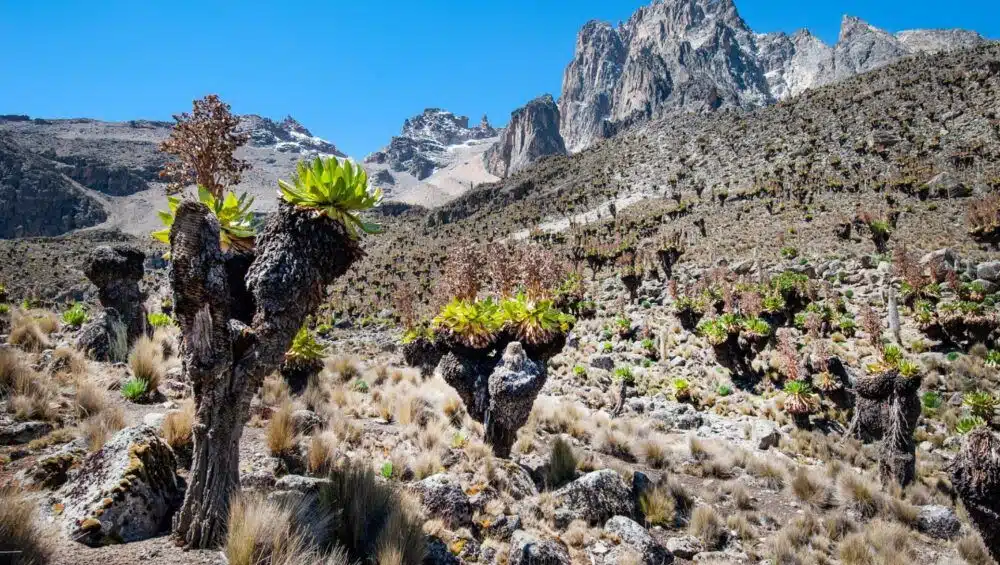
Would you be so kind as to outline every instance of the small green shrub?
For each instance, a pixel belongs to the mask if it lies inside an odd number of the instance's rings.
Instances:
[[[147,320],[150,325],[155,328],[167,327],[173,325],[173,319],[170,315],[160,312],[152,312],[147,315]]]
[[[798,250],[793,247],[787,246],[780,249],[780,254],[783,258],[788,259],[795,259],[798,255]]]
[[[628,385],[634,385],[635,381],[635,377],[631,367],[627,366],[623,366],[615,369],[613,375],[613,379],[620,382],[623,382]]]
[[[148,384],[146,380],[136,378],[132,378],[122,385],[121,390],[122,396],[131,401],[136,401],[144,397],[148,388]]]
[[[70,308],[63,312],[62,317],[63,321],[68,325],[74,327],[79,327],[86,322],[88,316],[81,303],[77,302]]]
[[[586,368],[580,365],[576,365],[575,367],[574,365],[573,372],[574,376],[581,377],[586,376],[587,372]]]
[[[732,387],[727,384],[720,384],[717,388],[717,394],[724,397],[728,396],[732,394]]]
[[[380,473],[383,478],[388,479],[392,478],[393,472],[393,464],[390,460],[383,463],[380,469]]]
[[[286,353],[286,357],[298,361],[311,361],[321,359],[324,354],[324,349],[317,341],[311,331],[304,325],[297,333],[288,352]]]

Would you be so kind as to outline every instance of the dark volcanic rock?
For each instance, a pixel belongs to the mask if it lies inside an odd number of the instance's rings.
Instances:
[[[0,135],[0,238],[9,238],[58,235],[74,229],[92,226],[104,221],[107,215],[101,203],[65,175],[59,173],[53,163],[24,149],[7,136]]]
[[[511,114],[511,119],[497,143],[483,154],[487,170],[496,176],[505,177],[522,169],[544,156],[566,154],[566,148],[559,131],[560,112],[551,95],[547,94],[531,101]]]

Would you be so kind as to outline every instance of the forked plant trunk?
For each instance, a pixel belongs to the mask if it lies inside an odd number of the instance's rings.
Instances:
[[[181,349],[187,374],[193,386],[196,406],[193,457],[184,503],[174,518],[174,532],[190,549],[217,545],[225,534],[230,498],[239,487],[239,442],[249,414],[250,401],[266,375],[276,369],[307,315],[320,304],[325,286],[344,273],[362,253],[340,223],[282,202],[257,239],[256,255],[247,269],[245,290],[231,286],[233,258],[219,248],[219,222],[204,204],[186,201],[178,207],[170,238],[172,259],[171,272],[175,314],[182,331]],[[236,318],[247,318],[248,309],[253,309],[252,323],[247,325]]]
[[[984,543],[994,560],[1000,562],[1000,437],[989,428],[981,427],[969,433],[958,455],[951,466],[951,478],[972,522],[980,533]]]
[[[921,381],[920,377],[906,377],[894,370],[883,373],[857,378],[855,386],[856,400],[853,419],[846,435],[856,437],[866,443],[878,442],[879,474],[884,485],[893,482],[904,488],[915,479],[915,443],[914,434],[921,410],[920,400],[917,394]]]

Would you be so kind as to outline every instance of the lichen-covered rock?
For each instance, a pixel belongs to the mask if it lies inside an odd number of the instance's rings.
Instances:
[[[959,533],[961,529],[961,524],[954,511],[950,508],[938,505],[928,505],[920,507],[916,524],[918,530],[932,537],[948,540],[956,537]]]
[[[92,546],[110,543],[130,542],[149,538],[169,528],[171,515],[180,503],[183,494],[181,482],[175,471],[175,458],[169,446],[148,425],[121,429],[98,451],[89,456],[82,464],[78,473],[54,495],[54,502],[63,504],[64,527],[70,538]]]
[[[54,452],[38,458],[27,474],[28,483],[45,488],[53,489],[62,486],[69,478],[72,470],[80,464],[87,454],[86,441],[81,437],[62,446]]]
[[[617,563],[622,562],[623,553],[627,551],[633,551],[641,556],[641,564],[646,565],[665,565],[673,562],[673,556],[651,536],[645,528],[629,518],[622,516],[615,516],[605,523],[605,531],[617,537],[621,541],[620,545],[610,552],[606,563]]]
[[[53,429],[50,423],[39,421],[22,421],[24,422],[11,421],[5,418],[0,418],[0,445],[17,445],[24,444],[47,434]]]
[[[634,516],[635,510],[632,489],[615,470],[605,469],[589,473],[562,487],[554,493],[560,507],[556,514],[557,525],[565,526],[575,519],[580,519],[592,524],[600,524],[615,516]]]
[[[115,308],[107,308],[93,319],[84,325],[78,337],[75,345],[77,349],[93,360],[105,362],[121,362],[126,359],[129,349],[127,329],[118,312]]]
[[[569,565],[571,561],[566,547],[562,542],[550,539],[543,539],[535,534],[522,530],[517,530],[511,538],[508,560],[509,565]]]
[[[470,525],[472,521],[472,514],[468,499],[460,485],[446,474],[440,473],[417,482],[413,487],[415,493],[419,496],[422,507],[428,517],[441,518],[451,530]]]
[[[667,550],[673,555],[680,558],[690,560],[705,550],[701,541],[697,537],[690,535],[682,536],[668,539],[665,545]]]

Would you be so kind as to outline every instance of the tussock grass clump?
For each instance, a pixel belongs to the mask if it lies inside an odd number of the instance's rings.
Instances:
[[[107,405],[108,401],[104,390],[96,384],[88,380],[80,380],[77,385],[74,400],[74,407],[77,417],[83,419],[93,416],[102,412]]]
[[[378,479],[371,469],[357,464],[349,464],[330,473],[330,484],[320,489],[321,507],[325,515],[339,517],[331,522],[330,537],[346,549],[352,559],[366,560],[375,557],[381,564],[384,557],[392,556],[392,563],[400,565],[419,565],[424,559],[425,543],[421,520],[415,517],[406,501],[389,482]]]
[[[832,491],[827,483],[818,476],[813,474],[803,467],[796,470],[796,471],[790,483],[791,490],[798,499],[817,508],[824,509],[831,507],[834,503]]]
[[[25,498],[13,488],[0,488],[0,562],[12,565],[45,565],[49,562],[54,551],[53,545],[56,538],[38,521],[35,504]]]
[[[632,452],[631,441],[626,435],[611,429],[604,429],[595,437],[594,446],[598,451],[625,461],[632,462],[636,460]]]
[[[356,361],[349,357],[337,357],[327,362],[327,369],[335,376],[339,378],[342,382],[347,383],[353,381],[361,376],[361,371]]]
[[[347,565],[351,563],[342,550],[336,549],[331,552],[322,552],[311,537],[301,532],[298,525],[303,517],[297,515],[304,512],[304,508],[294,509],[287,505],[265,500],[261,498],[239,496],[230,504],[229,523],[223,551],[230,565]],[[312,523],[307,526],[322,528],[324,523]],[[311,515],[311,519],[320,518]]]
[[[325,431],[314,434],[310,439],[307,456],[307,468],[312,474],[328,472],[333,462],[336,451],[337,441],[336,434],[330,431]]]
[[[641,441],[639,445],[639,452],[644,463],[650,467],[656,469],[663,469],[668,467],[670,458],[669,450],[664,443],[662,439],[655,437],[650,437]]]
[[[873,564],[902,565],[915,562],[916,556],[911,543],[911,530],[900,524],[876,519],[866,525],[864,531],[847,535],[838,545],[837,550],[838,556],[844,565],[869,565]]]
[[[955,547],[958,553],[965,561],[971,565],[995,565],[994,561],[990,556],[988,551],[981,539],[977,534],[971,533],[959,539],[955,542]]]
[[[673,525],[676,519],[677,507],[677,503],[673,494],[670,490],[657,486],[644,492],[640,497],[639,502],[641,512],[648,526],[656,526],[669,527]]]
[[[49,378],[25,365],[15,351],[0,349],[4,353],[0,354],[0,399],[8,398],[8,411],[14,414],[16,419],[21,420],[37,419],[54,420],[58,417],[57,390]]]
[[[708,550],[712,551],[722,546],[726,539],[727,533],[724,524],[712,506],[699,506],[694,509],[691,517],[688,529],[691,534],[699,538]]]
[[[129,360],[129,366],[135,379],[144,382],[146,386],[146,395],[155,394],[164,373],[162,354],[162,348],[150,338],[143,336],[136,342]]]
[[[289,401],[285,401],[272,415],[265,432],[266,443],[271,454],[277,456],[289,454],[296,447],[297,437],[292,417],[293,411],[293,404]]]
[[[553,441],[549,457],[549,463],[546,480],[548,488],[555,489],[571,481],[575,478],[578,461],[570,445],[562,437],[558,437]]]
[[[81,423],[80,428],[83,435],[86,439],[90,450],[95,451],[101,449],[109,438],[115,433],[125,427],[125,418],[123,410],[120,406],[113,404],[108,406],[97,414],[88,418]]]
[[[179,409],[169,412],[164,419],[161,428],[161,432],[164,439],[173,449],[182,449],[193,444],[193,426],[195,421],[196,409],[193,399],[188,398],[181,403]]]
[[[29,352],[38,352],[53,347],[46,332],[44,332],[36,319],[26,315],[15,315],[12,319],[12,327],[8,339],[8,343]]]
[[[53,353],[53,358],[54,376],[61,378],[72,377],[79,379],[86,376],[88,368],[87,361],[78,350],[68,347],[57,347]]]

